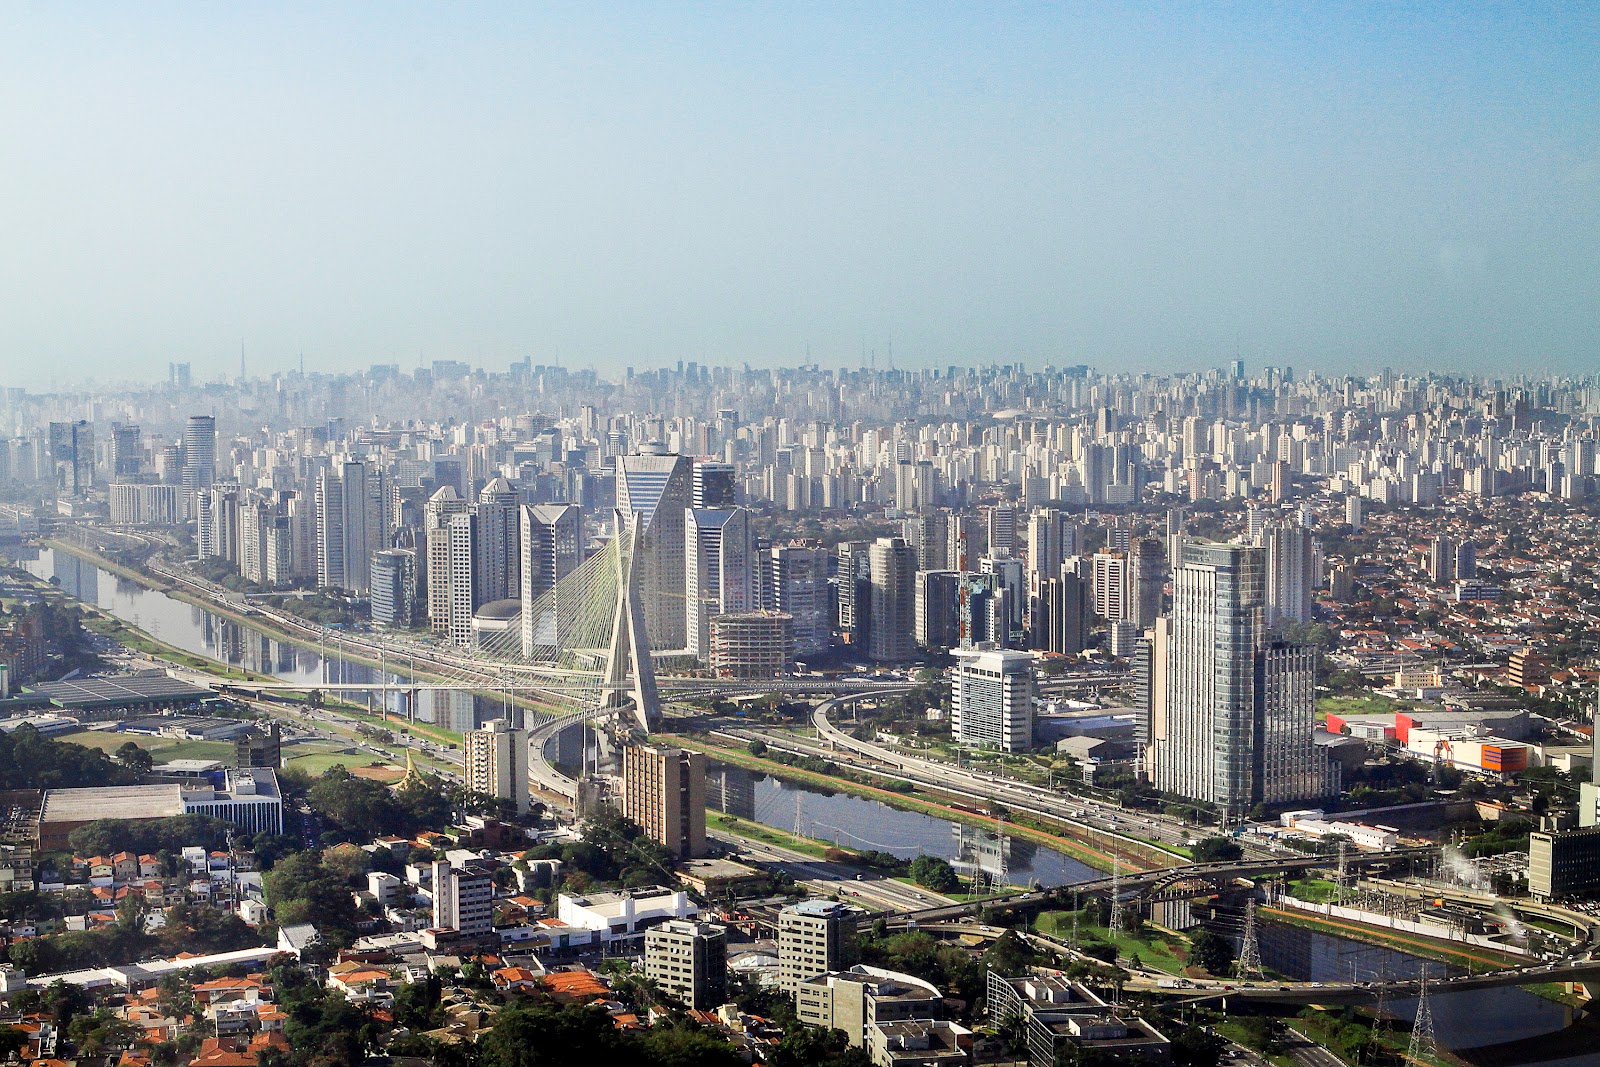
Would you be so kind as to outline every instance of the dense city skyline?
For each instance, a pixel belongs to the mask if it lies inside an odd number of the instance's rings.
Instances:
[[[1267,1067],[1477,1064],[1592,1067],[1600,961],[1600,7],[1551,2],[910,4],[326,4],[0,7],[0,868],[0,1067]]]
[[[759,1060],[814,1067],[963,1067],[1019,1062],[1006,1035],[1020,1011],[1031,1067],[1115,1053],[1128,1062],[1220,1067],[1224,1046],[1152,998],[1165,989],[1281,997],[1283,1014],[1336,995],[1393,1002],[1416,991],[1392,974],[1326,975],[1271,957],[1286,908],[1337,913],[1402,952],[1465,927],[1506,965],[1465,980],[1520,986],[1600,973],[1592,897],[1600,892],[1600,794],[1594,786],[1600,375],[1332,374],[1241,360],[1172,376],[1119,367],[763,368],[681,361],[605,375],[522,359],[485,367],[450,359],[206,380],[176,360],[161,381],[67,393],[0,390],[0,784],[11,789],[0,849],[0,943],[0,1039],[58,979],[112,1006],[87,958],[157,967],[265,964],[289,993],[331,960],[318,1000],[331,1039],[344,1041],[357,1003],[415,1004],[430,961],[489,968],[494,998],[469,1033],[400,1014],[374,1038],[394,1056],[460,1035],[461,1067],[530,1067],[495,1051],[544,993],[615,997],[593,1022],[648,1043],[673,1041],[675,1010],[699,1012],[704,1067]],[[216,1036],[184,1026],[185,1047],[120,1060],[120,1067],[360,1067],[357,1056],[314,1058],[301,1013],[245,1003],[240,1031],[209,980]],[[1405,1041],[1412,1062],[1493,1036],[1476,1022],[1430,1034],[1420,1006]],[[17,936],[34,898],[65,913],[66,929]],[[1576,937],[1512,926],[1505,910],[1570,917]],[[1563,1037],[1521,991],[1522,1034]],[[99,1038],[75,1019],[66,1036],[82,1067]],[[191,873],[164,880],[156,842],[170,842]],[[1064,1030],[1051,1023],[1064,995],[1088,1014]],[[852,1050],[841,1059],[816,1043],[825,1028]],[[1082,978],[1039,992],[1060,963]],[[771,1028],[734,1012],[794,1016]]]
[[[559,8],[399,9],[381,20],[318,5],[197,13],[13,9],[0,16],[0,127],[19,162],[5,176],[0,362],[13,383],[41,388],[192,363],[200,380],[234,372],[242,345],[251,366],[339,369],[449,357],[493,365],[523,357],[604,371],[674,362],[853,365],[935,366],[1000,362],[1119,365],[1161,372],[1236,358],[1325,370],[1582,370],[1595,349],[1597,41],[1595,12],[1573,4],[1478,10],[1429,3],[1392,11],[1330,5],[1307,10],[1111,6],[1075,9]]]

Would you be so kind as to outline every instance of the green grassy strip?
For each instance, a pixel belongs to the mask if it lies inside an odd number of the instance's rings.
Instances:
[[[828,848],[833,847],[827,843],[798,835],[759,823],[742,819],[709,809],[706,813],[706,823],[708,830],[718,830],[733,836],[787,849],[820,859],[824,857]]]
[[[1291,895],[1298,899],[1314,903],[1322,903],[1333,899],[1339,894],[1340,888],[1337,882],[1321,879],[1306,878],[1289,883],[1288,890]]]
[[[42,542],[46,547],[65,552],[136,582],[146,588],[198,607],[279,641],[309,650],[326,652],[325,646],[264,621],[258,616],[247,616],[223,604],[195,595],[182,586],[167,583],[144,573],[134,571],[88,549],[55,539],[47,539]],[[250,681],[273,677],[243,671],[227,664],[168,645],[91,605],[84,604],[88,610],[95,612],[152,645],[167,650],[161,657],[177,664],[218,674],[225,678]],[[381,670],[394,671],[396,666],[338,647],[331,652],[336,658]],[[422,728],[427,724],[407,724],[413,731],[428,733],[444,741],[460,744],[461,734],[435,727]],[[407,675],[414,681],[447,683],[451,680],[413,664]],[[381,722],[381,716],[368,715],[360,706],[338,702],[341,708],[370,721]],[[519,706],[535,710],[550,710],[539,702],[523,697],[512,696],[511,701]],[[501,701],[507,697],[504,693],[486,690],[482,693]]]
[[[1443,962],[1465,965],[1475,974],[1485,970],[1526,966],[1526,960],[1474,946],[1471,951],[1450,947],[1450,943],[1416,934],[1396,932],[1345,919],[1320,918],[1296,911],[1265,908],[1274,921],[1300,926],[1345,938],[1397,949],[1410,954]]]
[[[427,736],[442,743],[460,745],[464,742],[462,734],[434,724],[414,722],[391,716],[386,719],[379,713],[370,712],[363,706],[340,700],[329,700],[325,694],[322,706],[338,711],[341,715],[361,720],[371,725],[396,732],[406,732]],[[303,703],[307,695],[315,686],[305,691],[295,690],[277,690],[274,695],[287,697]]]
[[[777,778],[809,784],[879,800],[893,807],[994,830],[1053,848],[1099,870],[1110,871],[1113,857],[1070,838],[1057,836],[1017,822],[978,815],[932,801],[844,778],[825,775],[752,755],[746,751],[722,746],[682,735],[673,735],[661,739],[666,743],[702,751],[724,762],[770,774]],[[1123,857],[1123,865],[1127,870],[1136,866]]]
[[[1189,943],[1183,936],[1145,922],[1137,935],[1124,932],[1113,936],[1107,927],[1082,923],[1080,912],[1079,939],[1092,938],[1115,945],[1122,957],[1138,956],[1144,966],[1178,976],[1183,975],[1187,962]],[[1035,920],[1035,929],[1063,941],[1069,940],[1072,932],[1072,911],[1068,910],[1042,911]]]
[[[996,894],[992,892],[971,892],[972,880],[958,875],[958,883],[969,888],[946,893],[940,893],[939,896],[956,903],[967,903],[980,902],[995,899]],[[892,880],[908,885],[929,893],[935,892],[907,876],[895,876]]]

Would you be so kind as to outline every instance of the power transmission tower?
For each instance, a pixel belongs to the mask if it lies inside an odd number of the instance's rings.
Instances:
[[[1239,954],[1235,964],[1235,976],[1240,979],[1252,977],[1260,978],[1264,976],[1264,970],[1261,960],[1255,920],[1255,901],[1251,899],[1247,901],[1242,939]]]
[[[1337,896],[1340,901],[1344,901],[1346,881],[1348,874],[1348,857],[1347,848],[1348,842],[1344,840],[1338,841]]]
[[[1122,921],[1120,897],[1121,887],[1120,856],[1114,853],[1113,858],[1112,881],[1109,898],[1108,932],[1114,938],[1122,932]]]
[[[1424,974],[1421,979],[1419,996],[1407,1054],[1408,1060],[1413,1063],[1423,1063],[1431,1061],[1437,1052],[1437,1044],[1428,993],[1428,978]]]
[[[1387,1016],[1387,974],[1380,971],[1377,998],[1373,1011],[1373,1018],[1366,1049],[1362,1058],[1364,1062],[1370,1064],[1377,1063],[1383,1056],[1384,1047],[1382,1038],[1389,1028],[1389,1020]]]

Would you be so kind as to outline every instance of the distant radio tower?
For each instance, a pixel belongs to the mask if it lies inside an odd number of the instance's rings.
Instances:
[[[1437,1044],[1428,993],[1428,977],[1424,974],[1421,979],[1419,995],[1414,1023],[1407,1052],[1407,1059],[1412,1063],[1428,1063],[1437,1055]]]
[[[1120,868],[1120,856],[1114,853],[1113,858],[1112,881],[1109,900],[1108,932],[1114,937],[1122,932],[1122,920],[1120,900],[1121,883]]]
[[[1264,977],[1264,970],[1261,960],[1256,930],[1255,913],[1255,902],[1253,898],[1247,901],[1242,939],[1238,958],[1235,963],[1235,976],[1240,979],[1252,977],[1260,978]]]

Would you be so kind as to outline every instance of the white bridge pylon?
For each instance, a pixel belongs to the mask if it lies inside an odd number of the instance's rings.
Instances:
[[[615,534],[600,550],[543,593],[534,595],[531,568],[524,574],[521,611],[503,631],[485,639],[471,657],[484,671],[496,672],[505,682],[487,688],[534,689],[546,696],[546,703],[593,715],[629,712],[637,729],[648,732],[660,722],[660,702],[640,593],[643,516],[613,511]]]

